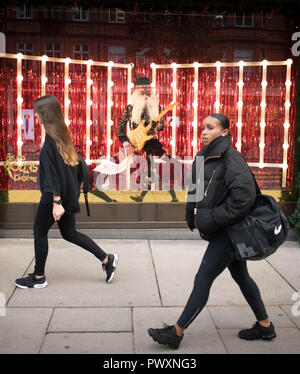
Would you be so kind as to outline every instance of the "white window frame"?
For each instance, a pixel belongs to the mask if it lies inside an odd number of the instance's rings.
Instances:
[[[28,43],[31,43],[32,48],[33,47],[33,43],[32,42],[24,41],[19,41],[21,42],[17,42],[17,49],[16,47],[17,53],[21,53],[25,55],[32,55],[33,53],[33,48],[29,49],[26,47]],[[20,44],[23,43],[25,48],[20,48],[19,45]],[[31,53],[28,53],[29,52]]]
[[[73,21],[84,22],[88,22],[89,20],[89,9],[87,8],[79,7],[79,13],[77,13],[78,9],[74,7],[72,8],[73,14]]]
[[[45,45],[44,52],[45,50],[45,55],[47,55],[49,57],[61,57],[61,44],[59,42],[55,42],[51,41],[52,42],[46,42]],[[47,44],[51,44],[52,46],[52,48],[51,49],[47,49]],[[58,44],[59,46],[59,50],[55,49],[55,44]],[[55,56],[56,53],[59,53],[59,56]]]
[[[122,10],[118,8],[109,8],[108,18],[108,22],[111,23],[125,23],[125,11]]]
[[[234,26],[237,27],[246,27],[253,28],[254,26],[254,14],[255,13],[251,12],[251,20],[252,20],[251,25],[245,25],[245,21],[246,17],[249,17],[250,15],[246,15],[246,14],[244,11],[242,15],[237,15],[237,13],[235,13],[234,20]],[[242,24],[237,24],[237,17],[242,17]]]
[[[16,18],[19,19],[32,19],[33,17],[32,5],[30,4],[24,4],[20,6],[17,6],[16,11]],[[26,13],[29,12],[29,14]]]
[[[81,56],[80,60],[87,60],[81,57],[87,57],[88,60],[90,56],[90,45],[87,43],[75,43],[77,44],[73,44],[73,57],[75,60],[75,54],[80,54]],[[84,51],[83,50],[83,46],[86,45],[88,46],[88,52]],[[75,51],[75,46],[79,46],[78,45],[80,46],[80,51],[76,50]]]

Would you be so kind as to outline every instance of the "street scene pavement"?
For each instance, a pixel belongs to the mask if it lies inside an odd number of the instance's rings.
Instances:
[[[286,241],[277,252],[264,261],[248,262],[249,272],[259,286],[268,313],[276,328],[277,338],[271,341],[243,341],[238,336],[238,330],[245,328],[250,328],[255,321],[254,315],[227,269],[217,278],[212,287],[207,305],[188,329],[178,350],[174,351],[156,343],[148,336],[147,329],[151,327],[162,327],[162,321],[168,324],[175,324],[191,292],[195,276],[208,243],[200,239],[189,240],[185,239],[94,239],[107,253],[119,253],[119,264],[112,283],[107,285],[101,264],[92,254],[62,239],[54,238],[49,239],[49,253],[46,268],[48,287],[43,289],[19,289],[14,286],[14,280],[33,271],[34,261],[33,238],[0,238],[0,244],[0,342],[0,354],[211,354],[300,354],[300,247],[295,240]]]

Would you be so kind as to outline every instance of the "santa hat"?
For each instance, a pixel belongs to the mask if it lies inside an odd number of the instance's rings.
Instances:
[[[134,64],[131,64],[134,81],[135,89],[142,89],[146,92],[150,92],[149,91],[151,87],[150,79],[148,77],[144,76],[137,76],[135,69]]]
[[[135,83],[135,88],[151,88],[151,86],[150,79],[148,77],[140,76],[142,77],[137,77]]]

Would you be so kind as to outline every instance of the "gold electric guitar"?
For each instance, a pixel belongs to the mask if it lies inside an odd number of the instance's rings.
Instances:
[[[146,134],[152,129],[156,127],[150,123],[145,126],[145,120],[142,120],[139,124],[137,128],[131,131],[127,134],[127,136],[131,144],[135,149],[135,152],[140,152],[143,148],[146,142],[154,137],[156,135],[150,135]],[[169,111],[173,109],[174,106],[179,104],[176,102],[172,102],[174,103],[171,103],[161,112],[159,114],[154,120],[158,124],[159,120]]]

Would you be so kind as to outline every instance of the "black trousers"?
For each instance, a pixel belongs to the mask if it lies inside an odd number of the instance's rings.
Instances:
[[[35,262],[35,268],[34,273],[38,275],[44,275],[46,261],[48,253],[48,232],[55,221],[52,214],[52,210],[53,206],[52,199],[46,198],[42,196],[41,202],[39,204],[35,218],[34,226],[33,230],[34,234]],[[107,254],[91,239],[87,236],[77,231],[75,224],[75,214],[65,214],[57,221],[62,237],[66,240],[79,246],[94,254],[101,262],[105,259]]]
[[[187,328],[198,315],[206,304],[208,299],[211,286],[216,277],[224,271],[228,267],[232,277],[239,286],[245,298],[258,320],[264,320],[268,318],[258,287],[254,281],[250,276],[247,269],[247,261],[241,262],[235,259],[232,245],[228,236],[225,232],[224,234],[216,236],[209,244],[204,255],[199,269],[195,277],[193,290],[183,311],[177,323],[182,328]]]

